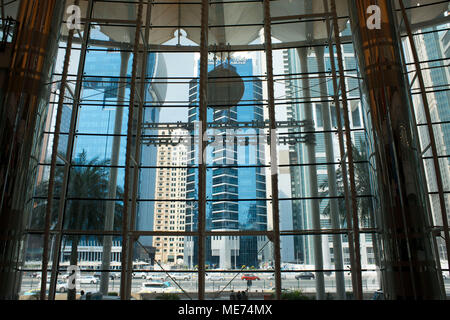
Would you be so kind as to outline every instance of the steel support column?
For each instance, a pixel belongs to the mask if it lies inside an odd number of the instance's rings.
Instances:
[[[341,109],[339,95],[339,89],[335,58],[335,52],[333,43],[330,40],[329,49],[330,59],[332,77],[332,81],[334,94],[333,98],[336,110],[337,125],[338,133],[339,148],[342,159],[340,161],[341,168],[343,177],[347,177],[347,167],[344,155],[345,155],[344,136],[342,123]],[[350,210],[351,206],[349,194],[349,188],[347,179],[343,179],[344,194],[345,198],[346,220],[348,233],[347,231],[349,251],[351,269],[355,270],[354,248],[354,244],[352,240],[352,232],[351,230],[352,222]],[[332,22],[328,15],[326,19],[328,37],[331,39],[334,32],[332,26]],[[355,274],[351,273],[353,292],[357,292],[356,287],[357,286]],[[328,0],[324,0],[324,7],[326,12],[329,12]]]
[[[4,20],[6,19],[5,12],[5,7],[4,0],[0,0],[1,16],[0,16],[3,21],[2,22],[2,24],[5,23]]]
[[[281,300],[281,291],[282,287],[281,278],[281,259],[280,236],[280,222],[279,207],[278,184],[278,165],[277,142],[277,129],[275,111],[274,83],[273,66],[272,41],[271,23],[270,1],[268,0],[264,0],[264,31],[266,62],[268,101],[269,126],[270,130],[270,154],[272,202],[273,236],[274,262],[276,298],[277,300]]]
[[[49,235],[52,213],[54,191],[54,187],[56,171],[56,165],[60,133],[61,123],[68,73],[72,47],[74,33],[74,29],[70,29],[68,37],[61,80],[60,84],[59,95],[55,125],[53,145],[52,148],[51,165],[49,177],[49,182],[46,209],[44,232],[42,267],[42,272],[40,296],[40,300],[46,300],[47,271],[49,256]],[[53,274],[54,278],[51,280],[52,284],[56,284],[56,274]],[[75,5],[78,5],[79,0],[75,1]]]
[[[45,228],[46,235],[49,230],[47,225],[50,221],[54,189],[54,184],[56,165],[56,160],[60,134],[60,128],[67,82],[68,71],[71,53],[74,37],[75,29],[71,29],[68,34],[66,48],[65,58],[63,68],[62,78],[60,84],[60,89],[56,120],[51,163],[46,212],[46,223]],[[61,241],[62,237],[63,219],[65,204],[65,198],[67,189],[71,158],[67,157],[71,153],[71,149],[67,148],[66,152],[62,193],[60,196],[58,215],[56,228],[58,232],[55,236],[53,248],[52,266],[49,293],[48,300],[55,300],[55,295],[57,279],[57,274],[59,265]],[[45,237],[44,242],[44,253],[48,246],[48,237]],[[79,5],[79,0],[75,0],[74,5]],[[41,293],[42,291],[42,282],[41,284]],[[71,146],[70,142],[67,147]],[[45,278],[42,276],[41,281]],[[48,255],[46,260],[48,261]]]
[[[413,129],[415,125],[409,98],[408,82],[402,71],[401,56],[401,43],[396,29],[395,12],[390,0],[378,0],[377,5],[381,8],[381,29],[369,29],[367,23],[368,16],[367,9],[373,2],[368,0],[349,1],[350,13],[355,50],[359,61],[359,67],[363,80],[362,85],[363,95],[367,102],[364,106],[372,121],[374,146],[376,155],[377,175],[382,208],[379,213],[383,224],[381,232],[383,244],[384,257],[382,268],[385,286],[384,290],[386,299],[441,299],[437,269],[433,254],[429,219],[426,209],[426,193],[424,173],[420,170],[421,155],[418,146],[418,138]]]
[[[63,2],[52,0],[47,1],[21,0],[17,19],[19,23],[17,31],[8,84],[5,94],[5,102],[1,110],[0,123],[0,141],[3,148],[0,158],[0,265],[0,298],[5,299],[15,298],[21,277],[17,270],[19,269],[22,255],[19,251],[22,232],[28,217],[24,209],[26,201],[31,197],[33,169],[39,145],[34,142],[42,132],[43,122],[37,122],[39,114],[46,114],[45,103],[51,93],[47,84],[48,78],[57,50],[57,38],[59,34],[59,29],[55,30],[52,26],[59,25],[62,18]]]
[[[129,225],[130,195],[131,165],[131,161],[133,157],[132,146],[133,141],[136,137],[134,125],[134,116],[136,96],[136,83],[137,73],[138,53],[140,38],[140,33],[142,25],[143,7],[143,0],[140,0],[137,6],[137,13],[133,52],[133,60],[130,87],[130,100],[128,117],[127,134],[126,156],[124,190],[124,201],[122,223],[122,244],[121,267],[121,277],[120,296],[121,300],[127,300],[127,278],[130,271],[128,264],[127,256],[131,253],[128,245],[129,235]],[[136,166],[135,161],[132,166]]]
[[[56,226],[54,230],[55,236],[53,251],[52,273],[48,299],[54,301],[56,289],[57,271],[59,267],[61,252],[61,246],[63,225],[65,208],[67,203],[66,196],[68,189],[70,173],[73,155],[73,148],[75,139],[76,129],[82,86],[82,79],[85,62],[85,58],[87,51],[87,44],[90,33],[90,22],[84,26],[85,33],[83,33],[81,50],[80,55],[75,90],[73,97],[74,101],[72,105],[72,110],[68,140],[65,157],[65,162],[64,173],[59,203],[57,222]],[[93,5],[93,0],[89,0],[87,12],[88,17],[92,15]],[[76,38],[72,38],[73,42],[74,44]]]
[[[142,50],[140,53],[140,72],[141,70],[139,86],[139,107],[136,121],[137,125],[136,132],[136,139],[134,140],[135,146],[134,154],[135,164],[133,172],[132,204],[131,213],[129,243],[128,265],[131,269],[131,271],[128,275],[127,282],[127,286],[126,299],[129,300],[131,296],[132,282],[132,274],[134,247],[134,242],[139,239],[133,235],[132,232],[136,231],[136,225],[137,203],[138,194],[139,172],[140,172],[139,165],[141,162],[141,150],[142,146],[141,142],[145,100],[146,94],[145,90],[146,86],[146,81],[149,53],[148,48],[150,32],[152,0],[150,0],[146,5],[146,14],[145,29]]]
[[[201,31],[200,54],[200,75],[199,98],[199,113],[200,129],[198,133],[199,137],[197,141],[198,145],[198,177],[198,234],[199,232],[198,241],[198,300],[205,300],[205,249],[206,205],[206,156],[204,156],[207,145],[206,141],[207,119],[207,111],[208,103],[207,99],[208,75],[208,50],[209,0],[202,0],[201,17]]]
[[[127,80],[128,65],[131,54],[127,51],[122,51],[121,54],[120,80],[117,96],[117,105],[115,113],[114,134],[111,150],[111,163],[110,174],[108,182],[108,199],[115,199],[117,195],[117,181],[120,149],[124,107],[122,107],[125,103],[125,95]],[[113,237],[106,235],[103,239],[102,270],[104,271],[101,275],[100,280],[100,291],[103,295],[107,295],[109,288],[109,272],[106,272],[110,269],[111,257],[111,252]],[[110,231],[114,229],[115,210],[116,206],[115,201],[107,201],[105,207],[105,216],[104,231]]]
[[[332,128],[331,123],[331,118],[330,107],[328,102],[321,103],[322,112],[323,130],[328,132],[324,133],[324,137],[326,156],[326,161],[332,164],[335,160],[333,145],[333,136],[331,132]],[[335,269],[343,269],[342,235],[336,233],[333,237],[333,248]],[[328,188],[328,193],[330,197],[338,197],[335,165],[329,164],[327,166]],[[330,207],[331,229],[340,229],[339,209],[338,199],[330,199]],[[346,300],[344,274],[341,272],[336,272],[335,276],[336,280],[336,295],[338,300]],[[318,73],[325,73],[324,47],[319,46],[314,48],[318,67]],[[321,101],[328,97],[328,92],[326,78],[320,84]]]
[[[450,240],[449,227],[447,213],[447,208],[444,194],[444,190],[437,149],[435,136],[433,128],[429,105],[428,98],[426,91],[424,78],[422,72],[418,54],[408,16],[404,5],[403,0],[398,0],[401,8],[402,16],[410,45],[411,50],[413,57],[417,79],[418,79],[420,88],[423,107],[426,118],[428,131],[433,159],[434,168],[439,197],[439,201],[443,226],[444,239],[446,247],[447,259],[447,268],[450,269]],[[439,252],[437,252],[438,256]]]
[[[310,133],[310,137],[307,142],[306,145],[307,160],[309,165],[307,168],[308,176],[308,196],[312,198],[309,202],[309,213],[312,224],[312,229],[316,230],[320,230],[320,208],[318,186],[317,168],[314,164],[316,163],[316,159],[315,136]],[[314,132],[313,105],[311,101],[311,94],[309,77],[308,56],[308,52],[309,48],[298,48],[297,50],[300,61],[302,77],[302,90],[304,100],[302,104],[303,112],[303,119],[307,124],[304,131],[310,132]],[[312,235],[313,243],[315,270],[323,270],[323,260],[322,235]],[[324,276],[323,272],[318,272],[316,275],[316,300],[325,300],[325,293]]]
[[[351,227],[352,233],[349,242],[352,242],[351,254],[351,258],[353,261],[352,267],[353,293],[356,300],[363,300],[362,284],[361,263],[360,240],[357,196],[353,158],[353,149],[351,133],[351,128],[349,118],[349,114],[347,92],[345,74],[343,63],[344,59],[342,52],[338,18],[336,6],[336,0],[331,0],[331,10],[336,48],[339,73],[339,81],[342,101],[345,130],[346,154],[348,161],[348,175],[350,182],[351,208],[351,212],[349,212],[347,207],[347,214],[351,214]],[[342,156],[344,161],[344,153]],[[350,229],[350,224],[348,226]]]

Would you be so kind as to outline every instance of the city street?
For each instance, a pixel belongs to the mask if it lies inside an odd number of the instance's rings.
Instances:
[[[210,293],[224,291],[223,295],[229,295],[229,291],[242,291],[247,290],[247,280],[241,280],[241,274],[233,280],[234,275],[224,275],[225,280],[213,281],[206,281],[206,292]],[[300,290],[303,292],[310,293],[315,291],[315,280],[295,279],[295,274],[289,274],[286,279],[282,280],[283,290]],[[257,274],[260,280],[253,280],[250,288],[250,292],[272,292],[276,284],[269,274]],[[40,289],[40,280],[36,278],[25,277],[22,282],[21,295],[32,290]],[[196,277],[189,280],[177,280],[178,285],[187,293],[197,292],[198,284]],[[379,285],[375,277],[363,277],[363,290],[366,292],[373,292],[379,289]],[[335,292],[335,280],[333,276],[325,276],[325,288],[326,292]],[[99,292],[99,281],[95,284],[81,284],[79,289],[85,292]],[[132,282],[132,293],[139,293],[142,288],[142,284],[150,280],[138,279],[134,278]],[[110,280],[109,292],[119,292],[120,284],[120,279]],[[351,292],[351,280],[349,276],[345,276],[346,290]],[[175,290],[175,292],[183,292],[171,279],[166,279]],[[450,292],[450,279],[445,279],[446,292]]]

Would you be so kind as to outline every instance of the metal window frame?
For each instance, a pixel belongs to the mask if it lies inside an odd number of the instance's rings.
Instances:
[[[363,197],[356,194],[354,166],[351,141],[351,132],[363,130],[350,128],[348,101],[358,99],[347,97],[345,80],[348,76],[342,64],[343,54],[340,46],[345,43],[351,43],[350,37],[341,37],[339,33],[338,20],[343,18],[337,15],[335,0],[331,0],[331,7],[328,11],[328,1],[324,0],[326,12],[322,14],[307,15],[326,19],[329,39],[312,44],[306,41],[292,43],[272,44],[271,29],[272,22],[294,18],[286,17],[270,18],[270,0],[262,0],[264,12],[264,24],[256,24],[264,27],[264,33],[266,41],[265,45],[233,46],[219,48],[208,45],[208,28],[225,26],[208,26],[209,5],[227,3],[204,0],[194,3],[202,7],[201,34],[201,42],[199,47],[183,47],[155,46],[147,42],[151,27],[150,18],[151,6],[159,2],[139,0],[137,20],[124,21],[109,19],[92,19],[94,0],[89,0],[88,9],[89,17],[83,20],[86,24],[83,39],[74,37],[73,29],[65,39],[67,41],[65,62],[63,71],[55,132],[46,134],[54,134],[54,139],[50,178],[54,177],[56,166],[62,166],[56,163],[58,141],[60,133],[61,113],[66,85],[68,81],[68,66],[72,44],[81,42],[81,52],[75,91],[67,155],[72,155],[74,144],[75,130],[83,78],[83,72],[88,44],[104,42],[95,40],[91,42],[89,36],[90,24],[97,23],[136,25],[131,84],[131,93],[128,106],[129,114],[127,135],[127,148],[125,165],[116,167],[125,169],[124,203],[123,226],[121,231],[63,230],[64,210],[67,201],[73,199],[66,196],[72,163],[72,157],[66,159],[63,187],[63,193],[59,200],[58,222],[56,230],[50,230],[49,222],[52,201],[59,199],[53,197],[54,185],[51,178],[47,199],[46,221],[44,231],[26,230],[26,234],[44,234],[44,252],[42,262],[41,300],[46,299],[46,279],[50,236],[56,236],[56,245],[53,258],[49,299],[54,299],[62,236],[70,235],[88,235],[92,234],[122,236],[122,259],[120,295],[123,300],[129,299],[131,294],[132,254],[133,245],[140,236],[198,236],[199,262],[198,274],[199,278],[198,300],[205,300],[205,238],[211,236],[241,236],[245,235],[266,236],[274,242],[274,269],[275,277],[276,298],[281,299],[281,274],[280,237],[288,235],[323,235],[344,234],[348,236],[353,291],[356,299],[362,299],[362,290],[361,265],[359,236],[362,232],[376,234],[377,228],[360,228],[357,210],[357,198]],[[278,190],[278,176],[277,171],[279,167],[309,166],[341,164],[345,176],[350,175],[350,186],[344,178],[345,197],[318,197],[321,199],[344,198],[346,203],[348,228],[338,229],[304,230],[280,231],[279,218],[279,201],[292,200],[308,200],[312,197],[279,199],[278,192],[273,192],[272,198],[262,199],[237,199],[232,201],[271,201],[273,217],[273,230],[263,231],[206,231],[206,203],[220,199],[208,200],[204,191],[206,187],[206,171],[212,168],[203,163],[198,166],[199,174],[199,198],[195,200],[165,200],[157,199],[145,201],[169,201],[198,202],[198,231],[182,232],[139,231],[135,230],[136,204],[143,199],[137,199],[138,170],[148,167],[139,166],[140,154],[140,142],[132,150],[132,139],[136,137],[138,142],[142,136],[142,121],[144,108],[148,107],[143,100],[146,76],[145,68],[141,68],[140,84],[137,77],[139,53],[143,55],[142,66],[146,60],[149,52],[200,52],[200,98],[199,105],[203,136],[208,128],[206,119],[208,78],[207,74],[208,54],[212,52],[251,51],[265,51],[266,55],[267,71],[266,80],[268,95],[268,102],[263,104],[269,109],[270,146],[272,161],[270,165],[272,190]],[[327,102],[334,102],[336,106],[338,129],[325,132],[338,133],[341,154],[345,154],[344,140],[348,151],[347,158],[338,163],[323,163],[288,165],[278,165],[274,130],[278,128],[275,119],[275,110],[277,105],[281,105],[274,96],[274,79],[278,77],[299,76],[319,73],[308,73],[273,75],[273,50],[323,46],[327,44],[335,44],[338,58],[338,67],[331,58],[332,75],[326,72],[324,78],[332,78],[335,94],[327,97]],[[428,108],[427,93],[420,67],[420,63],[427,63],[418,60],[412,33],[402,1],[399,0],[406,25],[405,30],[415,53],[414,62],[420,87],[427,118],[427,123],[416,125],[427,126],[429,130],[432,152],[431,157],[434,161],[443,220],[447,254],[450,262],[450,236],[443,195],[449,192],[443,190],[438,159],[446,156],[438,156],[432,127],[433,123]],[[145,24],[145,40],[142,47],[139,43],[143,23],[142,19],[144,2],[147,6],[147,20]],[[133,133],[133,116],[138,100],[138,125]],[[199,150],[201,158],[207,142],[202,139],[202,146]],[[335,56],[333,45],[330,45],[330,56]],[[342,124],[341,102],[344,114],[344,124]],[[311,102],[312,98],[308,97],[305,101],[295,103]],[[158,78],[164,80],[176,79],[174,77]],[[237,168],[257,167],[236,165]],[[118,201],[121,199],[102,199],[103,200]],[[240,1],[262,3],[258,1]],[[326,272],[321,269],[314,272]],[[342,96],[338,97],[340,88]],[[149,168],[163,168],[158,166]],[[226,271],[232,273],[238,271]]]

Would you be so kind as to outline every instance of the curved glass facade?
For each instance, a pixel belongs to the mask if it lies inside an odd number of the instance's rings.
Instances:
[[[371,299],[381,291],[386,299],[443,299],[450,294],[449,265],[450,167],[449,163],[450,37],[449,6],[445,1],[394,1],[383,1],[369,10],[370,1],[325,0],[321,1],[206,1],[144,1],[68,0],[59,4],[51,2],[47,15],[59,24],[51,26],[60,33],[41,43],[58,45],[44,59],[43,69],[52,79],[16,78],[16,83],[32,84],[40,90],[22,90],[23,109],[12,111],[20,119],[36,119],[19,129],[7,111],[21,91],[11,84],[1,91],[1,141],[17,147],[24,135],[29,148],[7,147],[2,160],[2,230],[17,230],[2,253],[2,261],[11,268],[0,275],[10,280],[0,291],[1,298],[78,299],[81,291],[118,295],[123,299],[155,299],[163,292],[194,299],[228,299],[231,291],[246,291],[251,299],[283,298],[290,291],[314,300]],[[19,20],[37,0],[25,0],[10,10]],[[15,76],[22,60],[12,54],[10,69],[2,67],[0,75]],[[19,48],[29,30],[20,27],[11,45]],[[75,289],[67,283],[67,273],[74,268],[80,271]],[[152,282],[167,283],[161,292],[152,290]],[[73,16],[80,13],[79,26]],[[13,220],[11,212],[21,213]]]

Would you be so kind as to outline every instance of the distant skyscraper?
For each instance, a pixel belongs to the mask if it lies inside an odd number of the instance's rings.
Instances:
[[[361,145],[365,140],[363,128],[362,111],[359,102],[359,86],[356,70],[357,66],[352,45],[347,44],[343,45],[344,67],[348,75],[355,74],[351,77],[347,77],[347,87],[349,102],[351,127],[359,131],[352,131],[352,141],[357,149],[361,151]],[[293,230],[301,230],[312,229],[312,210],[308,200],[292,200]],[[308,166],[291,166],[291,189],[293,198],[308,198],[309,183]],[[320,82],[325,80],[313,77],[308,81],[311,93],[313,119],[315,131],[324,131],[323,123],[321,100],[325,99],[320,92]],[[294,237],[294,256],[296,262],[307,265],[314,265],[314,250],[312,237]],[[301,74],[301,67],[297,49],[286,50],[284,57],[286,74]],[[308,163],[306,144],[295,144],[290,147],[290,164],[303,164]],[[298,79],[287,80],[286,89],[287,99],[301,101],[303,98],[302,81]],[[370,235],[361,235],[362,265],[375,263]],[[317,163],[327,163],[325,142],[323,132],[315,135],[315,157]],[[332,235],[328,236],[328,240],[322,236],[322,249],[325,266],[334,262]],[[305,105],[292,103],[287,109],[288,119],[299,121],[305,120]],[[319,189],[328,180],[327,165],[315,165],[313,170],[317,170],[317,177]],[[320,222],[321,228],[331,228],[331,220],[329,216],[322,214],[329,201],[325,199],[320,202]],[[313,53],[307,57],[308,67],[308,73],[318,73],[317,59]],[[347,237],[343,236],[344,264],[350,264]],[[333,134],[333,152],[335,156],[335,162],[339,162],[339,148],[337,136]],[[336,108],[331,104],[331,128],[337,128]],[[328,50],[325,50],[325,69],[331,70]],[[331,97],[334,91],[331,81],[327,81],[328,93]]]
[[[249,128],[231,132],[226,129],[214,129],[215,139],[223,139],[223,144],[208,147],[206,158],[208,167],[206,175],[206,190],[207,194],[206,215],[206,229],[213,231],[260,230],[267,230],[266,185],[265,168],[256,167],[265,163],[265,150],[261,145],[249,143],[239,143],[229,144],[225,142],[225,137],[234,139],[234,135],[256,137],[257,130]],[[227,108],[208,108],[207,123],[226,123],[237,124],[241,122],[264,121],[263,107],[261,103],[263,98],[262,81],[258,78],[252,78],[258,68],[259,59],[232,59],[225,62],[209,62],[208,71],[221,69],[230,71],[246,78],[243,96],[238,105]],[[258,253],[264,243],[264,237],[242,236],[214,236],[206,239],[206,261],[208,265],[222,269],[239,268],[244,265],[258,267],[261,262],[267,259],[264,252]],[[189,110],[189,122],[193,123],[199,120],[198,113],[198,80],[192,80],[190,87],[190,102],[192,106]],[[198,174],[197,169],[189,168],[186,187],[187,199],[197,199],[198,187]],[[186,231],[192,231],[197,230],[197,208],[196,204],[186,206]],[[189,265],[195,265],[198,258],[196,238],[189,238],[186,244]],[[188,159],[191,165],[195,163],[197,148],[192,144]],[[236,165],[245,165],[249,166],[237,168]],[[209,135],[214,130],[208,130]]]
[[[130,90],[128,81],[119,78],[122,64],[122,59],[126,58],[126,77],[130,79],[132,68],[132,59],[114,51],[109,51],[101,47],[96,48],[92,47],[86,56],[83,84],[79,109],[77,117],[77,134],[74,141],[73,152],[74,158],[84,151],[88,161],[95,158],[100,162],[111,160],[114,135],[116,114],[120,108],[124,109],[121,130],[121,135],[126,135],[128,116],[127,112]],[[153,107],[144,108],[144,122],[159,122],[159,108],[166,96],[166,84],[153,84],[148,80],[144,100],[150,105],[154,100]],[[79,250],[80,261],[88,261],[101,262],[102,247],[97,241],[96,237],[80,239]],[[60,141],[58,147],[58,153],[66,154],[71,117],[73,99],[65,99],[62,116]],[[142,230],[153,230],[153,201],[139,203],[137,218],[137,229]],[[163,56],[159,54],[150,53],[148,58],[147,71],[147,79],[166,76],[166,68]],[[139,189],[141,199],[150,199],[154,196],[155,182],[155,172],[143,171],[140,178]],[[142,146],[141,159],[144,166],[156,166],[156,146]],[[57,102],[52,94],[46,126],[46,131],[51,132],[56,118]],[[48,162],[53,140],[53,135],[43,138],[43,146],[40,160]],[[121,253],[121,240],[114,240],[111,254],[112,267],[114,267],[114,261],[119,262]],[[125,163],[126,139],[121,138],[118,159],[118,166],[123,167]],[[118,168],[117,173],[117,187],[123,187],[124,179],[124,169]],[[123,105],[118,104],[121,82],[125,83]],[[38,175],[38,181],[46,178],[48,174],[48,168],[44,166]],[[65,97],[71,97],[75,87],[69,82]],[[67,259],[70,252],[70,246],[65,246],[62,260]],[[98,31],[92,30],[98,39],[108,40],[109,39]],[[141,242],[145,245],[151,245],[151,240],[143,238]],[[59,89],[55,83],[53,87],[53,92]],[[146,134],[151,135],[154,130],[147,130]]]
[[[154,231],[185,232],[185,203],[181,201],[166,201],[169,199],[184,199],[186,196],[186,164],[187,150],[185,145],[181,144],[176,146],[170,145],[159,145],[157,155],[157,163],[155,195],[154,222]],[[153,238],[153,246],[156,250],[155,257],[156,261],[163,264],[181,264],[184,260],[184,237],[168,236],[158,236]],[[158,136],[165,136],[169,135],[168,130],[159,130]],[[171,136],[176,135],[175,131]]]

